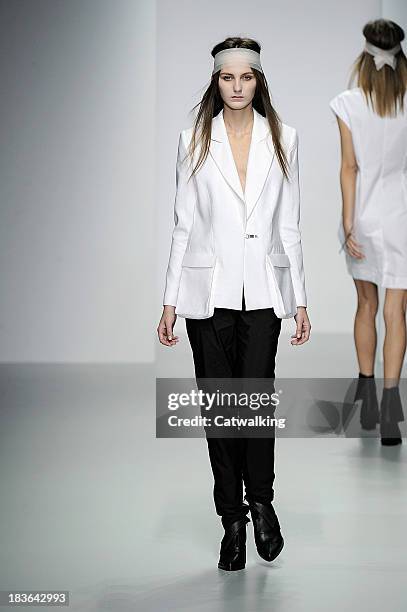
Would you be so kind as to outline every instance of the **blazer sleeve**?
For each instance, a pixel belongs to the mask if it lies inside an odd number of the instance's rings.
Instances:
[[[285,251],[289,257],[290,263],[291,274],[297,307],[300,306],[307,306],[307,302],[301,238],[301,234],[299,226],[300,220],[300,198],[299,175],[298,152],[298,135],[296,130],[294,130],[294,137],[287,156],[289,165],[289,179],[284,179],[283,194],[284,192],[283,201],[282,212],[280,216],[280,235]]]
[[[174,206],[174,228],[172,234],[172,238],[163,299],[163,305],[171,305],[176,306],[182,267],[182,262],[187,246],[193,223],[193,219],[197,196],[194,177],[188,181],[190,170],[187,155],[187,150],[184,142],[183,133],[181,132],[179,137],[176,167],[176,192]]]

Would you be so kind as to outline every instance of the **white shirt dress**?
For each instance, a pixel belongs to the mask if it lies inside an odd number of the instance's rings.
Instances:
[[[399,111],[397,117],[379,117],[368,104],[360,87],[341,92],[329,102],[330,107],[345,123],[351,131],[358,168],[356,187],[353,229],[356,242],[360,244],[364,259],[357,259],[351,256],[345,251],[347,270],[353,278],[370,281],[382,287],[407,289],[407,97],[406,93],[404,114]],[[345,237],[341,218],[338,235],[342,245]]]

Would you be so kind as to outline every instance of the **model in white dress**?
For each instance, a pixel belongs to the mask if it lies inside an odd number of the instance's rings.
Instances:
[[[356,87],[344,91],[331,100],[329,104],[334,113],[341,118],[351,131],[355,155],[358,166],[356,185],[353,231],[356,242],[360,245],[364,258],[359,260],[346,253],[347,269],[353,278],[370,281],[382,287],[407,289],[407,95],[405,99],[406,108],[403,114],[399,111],[396,117],[381,117],[368,105],[361,88]],[[341,222],[338,234],[342,245],[345,239],[343,227]]]
[[[400,43],[406,38],[404,31],[395,21],[377,18],[365,24],[362,31],[366,43],[352,66],[349,88],[330,100],[330,107],[336,116],[341,139],[341,163],[340,180],[342,195],[342,216],[338,234],[345,252],[348,271],[353,278],[357,294],[357,304],[353,329],[359,369],[359,374],[354,401],[360,401],[360,422],[363,429],[374,430],[380,422],[381,443],[385,445],[401,444],[402,438],[399,422],[405,421],[399,385],[407,343],[406,313],[407,306],[407,58]],[[378,286],[384,288],[383,314],[385,333],[382,349],[383,359],[383,390],[379,409],[374,373],[377,348],[376,318],[379,304]],[[351,86],[356,77],[356,88]]]

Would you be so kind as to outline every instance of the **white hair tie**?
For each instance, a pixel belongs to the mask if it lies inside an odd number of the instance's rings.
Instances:
[[[376,46],[366,41],[365,49],[369,54],[373,55],[376,68],[376,70],[380,70],[385,64],[389,65],[393,70],[396,68],[397,63],[397,59],[395,56],[401,49],[400,43],[394,47],[390,49],[386,50]]]
[[[215,54],[214,59],[214,65],[212,73],[213,74],[220,70],[223,66],[236,61],[237,62],[248,63],[251,67],[255,68],[261,72],[263,72],[260,60],[260,54],[256,51],[251,49],[238,47],[223,49]]]

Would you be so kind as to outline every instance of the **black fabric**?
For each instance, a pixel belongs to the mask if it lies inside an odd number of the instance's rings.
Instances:
[[[186,328],[192,351],[197,380],[204,377],[229,378],[275,378],[275,360],[282,320],[276,316],[273,308],[260,309],[247,311],[243,291],[241,311],[215,307],[213,316],[206,319],[186,319]],[[266,504],[273,500],[275,437],[250,438],[240,437],[218,438],[207,436],[208,451],[214,478],[214,501],[217,514],[221,516],[224,525],[240,518],[246,514],[248,508],[243,502],[243,482],[247,498]]]

